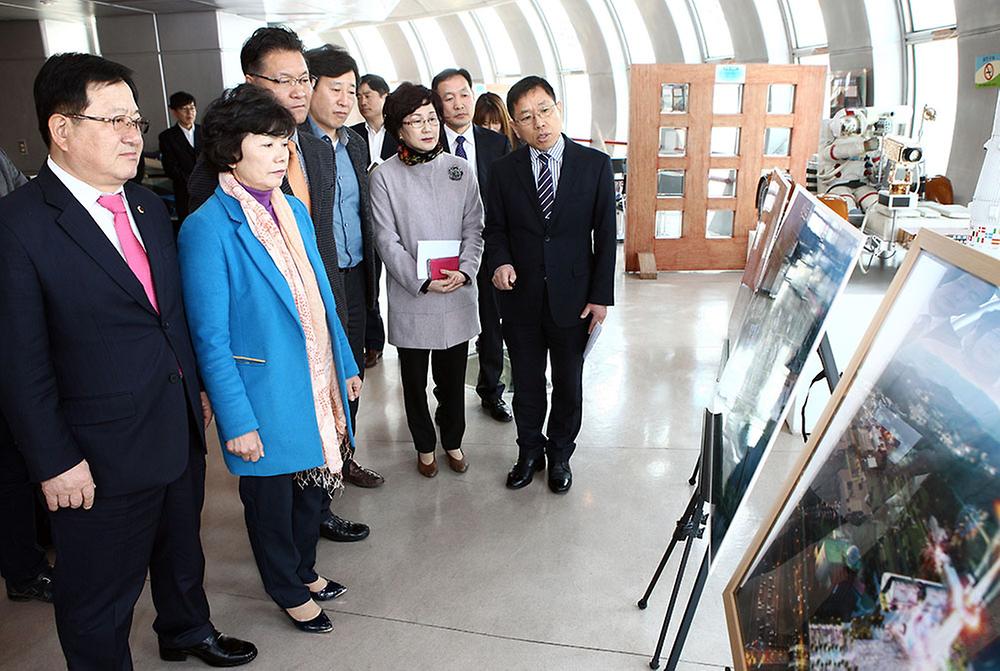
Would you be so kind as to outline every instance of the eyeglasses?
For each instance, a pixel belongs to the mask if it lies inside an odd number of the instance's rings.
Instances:
[[[112,117],[101,117],[79,114],[67,114],[63,116],[71,118],[91,120],[111,124],[115,132],[122,134],[133,129],[137,129],[141,134],[145,134],[148,130],[150,125],[149,121],[141,117],[133,118],[123,115]]]
[[[431,127],[439,125],[439,119],[436,117],[430,117],[425,119],[416,119],[404,120],[402,124],[412,129],[422,128],[430,125]]]
[[[304,75],[298,78],[293,78],[285,77],[275,78],[260,74],[254,73],[247,73],[251,76],[260,78],[274,83],[282,88],[289,89],[297,87],[304,87],[313,88],[318,80],[317,76],[311,75]]]
[[[553,105],[544,105],[539,107],[535,113],[527,113],[520,116],[515,119],[516,123],[523,126],[531,124],[536,120],[546,120],[550,118],[557,106]]]

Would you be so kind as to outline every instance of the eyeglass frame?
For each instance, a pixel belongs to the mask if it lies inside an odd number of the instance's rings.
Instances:
[[[432,118],[429,118],[417,120],[405,120],[401,121],[401,124],[412,129],[422,129],[429,126],[440,126],[441,120],[437,116]]]
[[[512,121],[519,126],[526,126],[532,123],[537,119],[544,120],[551,118],[553,113],[558,107],[558,103],[553,103],[552,105],[539,108],[537,113],[532,113],[528,115],[517,118],[512,118]]]
[[[114,131],[121,134],[133,128],[139,131],[141,135],[145,135],[148,131],[150,126],[150,121],[142,117],[132,118],[126,115],[120,115],[113,117],[102,117],[80,114],[62,114],[68,118],[91,120],[111,124]],[[125,128],[118,128],[118,124],[125,124]]]
[[[319,80],[316,75],[310,74],[297,78],[291,78],[284,80],[257,73],[247,73],[249,76],[261,78],[276,84],[282,87],[292,88],[297,87],[304,87],[308,86],[309,89],[314,89]]]

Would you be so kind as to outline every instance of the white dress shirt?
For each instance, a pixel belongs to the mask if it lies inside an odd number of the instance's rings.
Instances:
[[[177,124],[181,130],[188,142],[193,149],[195,146],[195,129],[193,124],[190,129],[186,129],[179,124]]]
[[[474,140],[474,126],[470,124],[466,131],[460,135],[466,139],[463,145],[473,176],[478,179],[477,172],[476,148]],[[445,134],[451,154],[456,154],[458,134],[449,127],[445,125]]]
[[[553,147],[546,152],[549,157],[548,162],[553,181],[553,194],[557,194],[565,146],[565,141],[564,137],[561,133]],[[534,178],[537,186],[541,170],[541,162],[540,155],[543,153],[531,146],[529,151]]]
[[[50,156],[47,160],[47,165],[57,177],[91,216],[101,230],[121,256],[125,258],[122,246],[114,226],[114,214],[98,203],[98,198],[106,194],[70,174],[56,163]],[[123,186],[113,193],[122,195],[133,233],[144,248],[144,243],[132,215]]]
[[[368,144],[370,160],[368,166],[376,165],[382,162],[381,153],[386,130],[384,123],[378,131],[374,131],[366,121],[365,126],[367,133]]]

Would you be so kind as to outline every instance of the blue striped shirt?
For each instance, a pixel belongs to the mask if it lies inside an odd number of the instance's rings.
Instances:
[[[554,146],[545,152],[549,157],[549,168],[552,175],[553,183],[553,196],[557,193],[562,162],[565,145],[565,138],[561,133],[558,139]],[[541,169],[541,160],[539,156],[544,153],[531,146],[529,149],[533,174],[537,186]]]

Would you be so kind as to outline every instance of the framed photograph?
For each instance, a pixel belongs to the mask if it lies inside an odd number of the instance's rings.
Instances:
[[[865,236],[800,186],[794,186],[784,213],[776,226],[773,242],[761,269],[757,288],[750,297],[740,328],[730,343],[729,356],[718,384],[714,409],[722,414],[721,453],[716,461],[716,506],[712,518],[712,551],[716,552],[747,490],[751,487],[759,464],[769,450],[786,415],[804,364],[823,336],[828,313],[850,277],[862,249]]]
[[[742,324],[750,298],[759,286],[762,271],[774,242],[778,226],[785,209],[793,184],[789,177],[778,170],[773,170],[769,175],[760,197],[760,209],[757,223],[738,293],[730,319],[728,336],[731,343],[735,341],[738,331]]]
[[[850,669],[859,671],[899,669],[985,671],[1000,668],[1000,261],[923,229],[916,238],[769,518],[764,522],[725,591],[724,599],[734,660],[738,669]]]

